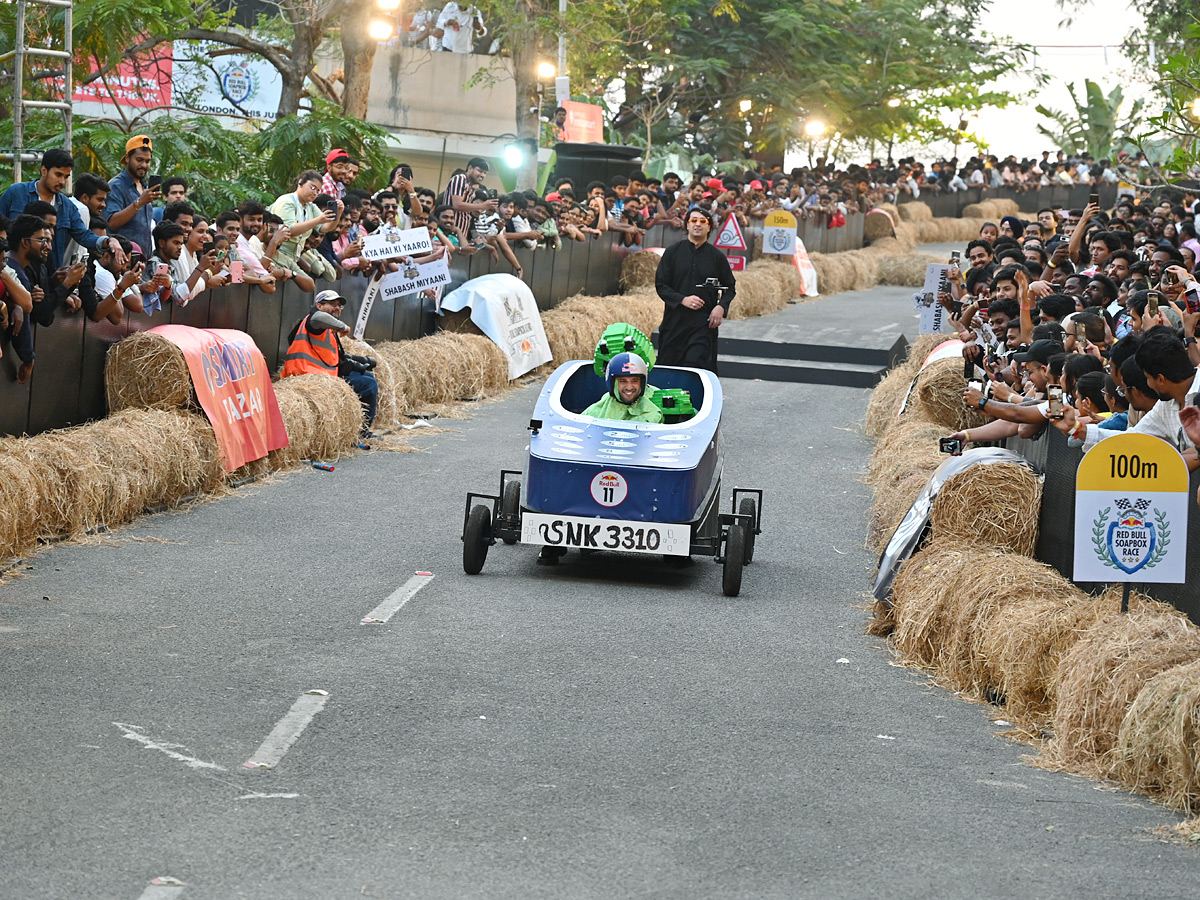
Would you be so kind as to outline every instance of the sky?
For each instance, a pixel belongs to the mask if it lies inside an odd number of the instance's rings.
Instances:
[[[990,87],[1010,91],[1018,100],[1005,109],[987,108],[970,121],[968,130],[980,135],[990,144],[990,152],[1002,158],[1011,152],[1019,158],[1038,157],[1043,150],[1055,150],[1050,141],[1037,131],[1037,124],[1046,122],[1034,108],[1039,103],[1053,109],[1069,111],[1075,109],[1067,85],[1074,81],[1077,96],[1082,97],[1085,78],[1097,82],[1106,94],[1119,83],[1124,89],[1127,105],[1139,97],[1150,95],[1148,87],[1139,83],[1132,66],[1119,47],[1125,35],[1138,23],[1141,17],[1122,0],[1088,4],[1073,12],[1074,20],[1068,27],[1060,24],[1067,14],[1052,0],[994,0],[982,19],[983,29],[997,41],[1038,45],[1037,55]],[[927,146],[894,147],[894,158],[912,156],[926,161],[954,155],[954,146],[949,142]],[[785,169],[807,164],[807,156],[801,149],[786,154]],[[1051,79],[1039,89],[1032,74],[1033,65]],[[973,151],[965,145],[958,148],[960,159]]]
[[[1052,0],[999,0],[983,15],[983,28],[992,35],[1011,38],[1014,42],[1038,45],[1036,66],[1052,79],[1039,91],[1026,66],[1005,77],[998,85],[1023,99],[1005,109],[984,109],[970,127],[991,143],[991,152],[1002,157],[1011,152],[1020,158],[1038,155],[1043,150],[1052,149],[1050,142],[1037,131],[1036,124],[1046,121],[1033,108],[1038,103],[1060,110],[1074,109],[1067,86],[1073,80],[1081,97],[1085,77],[1099,83],[1105,93],[1120,84],[1125,90],[1126,106],[1139,96],[1148,96],[1148,88],[1134,77],[1132,66],[1118,48],[1125,35],[1139,22],[1140,16],[1122,1],[1091,3],[1073,12],[1074,22],[1067,28],[1059,24],[1065,15]]]

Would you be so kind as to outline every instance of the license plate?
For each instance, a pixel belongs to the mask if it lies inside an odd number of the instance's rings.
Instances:
[[[691,527],[687,525],[653,523],[531,513],[524,513],[522,517],[521,543],[583,549],[610,550],[677,556],[686,556],[690,554]]]

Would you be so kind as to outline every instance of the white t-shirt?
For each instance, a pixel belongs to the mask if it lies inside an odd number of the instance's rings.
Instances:
[[[472,6],[462,7],[454,0],[449,1],[438,16],[437,26],[444,31],[441,41],[443,48],[452,52],[468,54],[473,52],[476,19],[482,20],[477,9]],[[480,36],[486,35],[486,30],[482,30]]]
[[[86,262],[89,257],[89,251],[72,239],[68,243],[63,264],[69,266],[81,261]],[[73,197],[69,199],[76,207],[85,228],[90,229],[90,210],[84,204]]]
[[[437,28],[438,13],[428,9],[420,9],[414,15],[412,21],[412,32],[416,33],[426,29],[432,31]],[[431,34],[429,36],[412,46],[431,51],[437,51],[441,49],[441,42],[435,35]]]

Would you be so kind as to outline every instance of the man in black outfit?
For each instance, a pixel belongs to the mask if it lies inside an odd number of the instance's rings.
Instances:
[[[724,318],[735,295],[735,280],[726,256],[707,242],[713,223],[707,212],[698,206],[688,211],[686,222],[687,237],[665,250],[656,272],[656,290],[666,306],[659,330],[658,363],[666,365],[677,365],[717,371],[717,330]]]

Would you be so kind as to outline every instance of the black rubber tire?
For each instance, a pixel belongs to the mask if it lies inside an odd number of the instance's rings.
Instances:
[[[737,511],[739,515],[747,515],[751,517],[751,523],[746,526],[744,564],[749,565],[753,559],[755,546],[755,534],[754,527],[756,523],[756,504],[753,498],[746,497],[741,500]]]
[[[484,566],[491,540],[491,510],[486,506],[478,503],[470,511],[464,533],[463,560],[464,571],[470,575],[478,574]]]
[[[726,539],[725,554],[723,569],[723,592],[726,596],[735,597],[739,595],[740,591],[746,546],[746,533],[742,525],[734,524],[729,527]]]
[[[505,485],[501,502],[501,514],[507,518],[516,519],[520,512],[520,504],[521,482],[517,480],[510,480]],[[504,537],[503,542],[507,545],[512,545],[518,542],[516,537]]]

